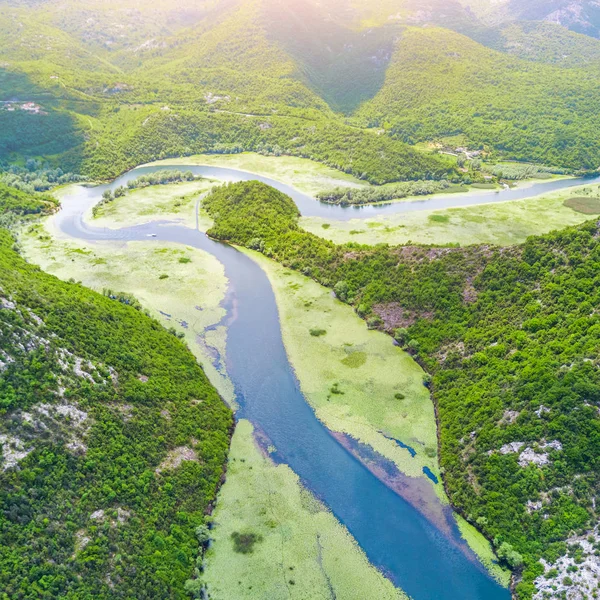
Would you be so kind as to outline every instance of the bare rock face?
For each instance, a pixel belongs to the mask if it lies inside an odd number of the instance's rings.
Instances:
[[[536,579],[534,583],[537,591],[533,598],[537,600],[543,600],[547,598],[567,598],[567,600],[582,600],[586,598],[593,598],[592,594],[597,588],[600,575],[600,557],[595,555],[596,549],[600,543],[600,535],[597,527],[592,531],[587,532],[582,536],[576,536],[565,540],[569,549],[568,554],[558,559],[553,565],[542,559],[540,561],[544,567],[546,573]]]

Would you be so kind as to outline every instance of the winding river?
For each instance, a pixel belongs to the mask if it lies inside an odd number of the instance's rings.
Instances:
[[[461,194],[445,194],[373,205],[343,206],[319,202],[310,196],[288,185],[267,177],[236,169],[210,166],[184,165],[176,166],[159,165],[139,167],[125,174],[109,187],[112,189],[144,174],[165,170],[185,170],[204,177],[226,182],[257,180],[274,187],[292,198],[303,216],[345,221],[356,219],[364,219],[403,213],[487,204],[523,199],[584,184],[592,184],[600,182],[600,176],[596,177],[556,179],[525,186],[495,191],[491,190]]]
[[[283,345],[275,297],[267,276],[255,262],[232,247],[213,241],[197,230],[163,221],[116,230],[93,228],[85,222],[84,215],[101,197],[102,191],[122,185],[144,173],[158,171],[159,166],[136,168],[107,186],[77,187],[64,201],[55,223],[66,235],[87,240],[147,240],[150,234],[161,240],[185,244],[212,253],[223,265],[231,287],[225,301],[228,328],[226,366],[233,383],[240,408],[237,417],[249,419],[277,449],[276,458],[289,465],[347,528],[363,549],[371,562],[415,600],[508,600],[511,594],[492,580],[462,541],[455,525],[450,532],[441,530],[410,503],[386,485],[336,439],[317,418],[303,396]],[[303,214],[343,219],[513,199],[583,183],[576,180],[551,181],[524,189],[465,196],[454,196],[356,209],[321,204],[284,184],[245,172],[214,167],[188,166],[166,167],[184,169],[204,176],[226,181],[257,179],[275,187],[293,197]]]

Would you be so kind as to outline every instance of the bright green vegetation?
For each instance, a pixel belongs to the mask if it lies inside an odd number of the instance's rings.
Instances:
[[[367,187],[366,182],[358,180],[353,176],[331,168],[312,160],[290,156],[268,156],[255,153],[245,152],[237,154],[199,155],[176,159],[167,159],[150,165],[201,165],[214,166],[237,169],[264,176],[289,185],[309,195],[315,196],[324,189],[338,187]]]
[[[425,366],[438,410],[442,465],[446,487],[454,506],[494,543],[499,559],[519,572],[517,591],[520,598],[531,598],[534,578],[543,571],[539,557],[552,562],[567,551],[564,541],[574,532],[582,533],[594,524],[600,441],[600,378],[597,359],[600,346],[600,318],[596,312],[600,302],[600,227],[595,222],[529,239],[522,245],[503,250],[491,247],[469,248],[336,246],[300,229],[292,200],[255,182],[218,187],[204,203],[216,221],[209,234],[247,246],[259,246],[264,254],[333,288],[338,298],[355,306],[371,327],[385,328]]]
[[[251,423],[242,419],[237,425],[232,441],[226,481],[220,492],[211,535],[214,540],[206,557],[206,568],[202,577],[212,597],[222,600],[253,600],[264,597],[273,599],[335,597],[350,600],[369,598],[402,600],[407,597],[373,567],[347,531],[324,506],[307,491],[287,465],[276,465],[256,446]],[[241,536],[254,542],[240,548],[236,542]]]
[[[157,107],[123,108],[117,113],[107,114],[103,132],[96,135],[97,146],[90,146],[81,167],[87,173],[96,177],[108,178],[136,165],[159,159],[192,154],[254,151],[276,156],[282,154],[314,159],[329,166],[376,184],[406,179],[442,178],[454,173],[454,162],[447,158],[417,151],[402,142],[329,119],[312,120],[271,116],[246,116],[224,112],[211,112],[175,105],[171,110],[165,111]]]
[[[317,416],[330,430],[346,433],[375,449],[378,453],[395,462],[401,471],[412,477],[423,477],[423,467],[427,465],[438,477],[436,425],[433,404],[423,382],[423,372],[409,355],[393,344],[389,337],[378,331],[369,330],[349,306],[332,297],[330,291],[303,275],[285,268],[255,252],[251,256],[266,271],[276,296],[283,338],[289,359],[299,380],[304,396],[315,410]],[[408,450],[399,446],[394,439],[414,448],[418,452],[413,459]],[[399,393],[404,397],[400,400],[395,396]]]
[[[407,333],[420,344],[420,357],[434,376],[434,391],[440,410],[442,453],[446,482],[454,502],[498,544],[509,543],[525,560],[524,581],[518,587],[521,597],[527,597],[534,591],[531,582],[541,567],[535,562],[540,555],[550,559],[566,552],[564,541],[572,531],[582,531],[595,520],[593,500],[598,483],[597,448],[600,426],[596,404],[600,398],[600,379],[596,362],[600,343],[597,294],[600,254],[596,222],[531,240],[510,252],[483,257],[477,269],[466,277],[462,298],[458,294],[453,307],[440,312],[432,319],[421,319]],[[522,445],[503,454],[500,449],[512,441]],[[527,501],[541,503],[527,510]]]
[[[51,222],[46,225],[34,225],[20,235],[19,241],[29,262],[40,265],[44,270],[64,280],[73,279],[99,292],[108,289],[131,293],[150,314],[166,328],[171,328],[183,335],[188,346],[200,363],[212,383],[229,403],[233,405],[233,390],[223,366],[213,364],[214,350],[225,356],[225,326],[207,332],[206,329],[219,323],[225,313],[220,304],[225,295],[227,284],[222,265],[211,255],[200,250],[162,242],[129,242],[123,245],[107,242],[90,244],[77,240],[63,240],[55,236]],[[117,222],[106,219],[104,226],[119,226]],[[161,193],[169,198],[169,186],[161,188]],[[160,201],[155,209],[162,218]],[[148,191],[139,189],[135,194]],[[190,262],[181,262],[182,257]]]
[[[374,218],[345,221],[328,220],[314,217],[304,217],[299,220],[303,229],[339,244],[351,242],[372,245],[384,243],[392,245],[412,243],[446,245],[494,244],[503,246],[522,243],[530,236],[544,234],[556,229],[579,224],[588,219],[590,214],[600,214],[598,203],[599,186],[587,185],[536,197],[499,203],[494,203],[432,211],[417,211]],[[583,199],[576,206],[594,212],[582,213],[568,201],[574,194]]]
[[[213,186],[214,182],[203,180],[160,186],[152,186],[125,191],[122,195],[111,201],[98,206],[93,212],[93,226],[116,228],[130,226],[146,222],[152,218],[181,222],[190,227],[195,227],[196,222],[195,209],[199,195],[207,191]],[[59,193],[59,197],[69,193],[68,188]]]
[[[0,232],[0,378],[2,467],[0,493],[0,527],[3,542],[0,551],[0,587],[5,597],[85,597],[188,598],[183,586],[192,575],[200,548],[195,533],[213,503],[227,454],[232,415],[183,343],[154,320],[134,308],[91,291],[75,283],[65,283],[27,263],[12,250],[13,238]]]
[[[38,214],[52,212],[57,206],[57,202],[51,195],[32,195],[0,183],[0,214],[13,213],[20,216]]]
[[[490,542],[483,537],[478,529],[477,529],[457,513],[453,513],[461,534],[469,546],[475,553],[490,573],[499,583],[505,587],[509,587],[511,578],[511,572],[508,568],[501,566]]]
[[[397,200],[413,196],[432,195],[438,193],[451,193],[459,191],[468,191],[460,186],[452,186],[447,180],[442,181],[427,181],[410,182],[380,187],[346,188],[338,188],[320,192],[316,198],[321,201],[334,204],[349,205],[357,205]]]
[[[375,127],[385,126],[393,138],[413,143],[427,141],[462,134],[470,147],[500,150],[507,157],[523,161],[531,161],[571,168],[597,168],[600,148],[592,132],[597,128],[597,69],[592,66],[585,68],[562,68],[558,66],[521,60],[485,47],[463,35],[442,28],[406,28],[396,46],[382,87],[375,97],[360,108],[358,114]]]
[[[403,180],[471,178],[456,169],[462,158],[443,156],[434,149],[457,150],[444,142],[461,138],[470,149],[483,149],[483,159],[509,158],[572,169],[596,169],[600,154],[597,138],[599,41],[567,32],[552,24],[487,25],[456,4],[431,0],[431,11],[410,0],[387,0],[370,9],[353,0],[297,1],[282,10],[277,0],[159,2],[141,11],[136,0],[125,0],[117,5],[95,0],[44,0],[32,4],[23,0],[3,4],[0,12],[0,108],[0,157],[13,160],[42,156],[65,170],[105,179],[143,162],[201,153],[233,153],[245,151],[310,158],[375,184]],[[410,27],[437,21],[443,27]]]

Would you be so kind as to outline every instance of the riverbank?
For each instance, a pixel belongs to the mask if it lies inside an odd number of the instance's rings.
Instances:
[[[406,596],[368,562],[367,558],[348,532],[316,498],[302,486],[296,474],[286,465],[273,463],[266,452],[260,449],[254,438],[252,424],[242,419],[237,425],[230,450],[227,480],[219,493],[211,535],[214,540],[206,556],[206,568],[203,577],[211,596],[223,600],[254,600],[258,598],[281,600],[292,598],[338,598],[346,600],[363,600],[367,598],[382,600],[408,600]],[[245,549],[236,542],[236,534],[244,535],[249,542]]]
[[[226,312],[221,306],[228,284],[222,264],[213,256],[201,250],[165,242],[89,242],[55,237],[52,217],[43,222],[29,227],[18,235],[24,258],[63,280],[73,279],[98,292],[108,289],[131,294],[166,328],[173,327],[177,333],[183,334],[188,346],[204,369],[211,382],[230,405],[234,405],[233,388],[218,357],[225,355],[226,328],[218,325]]]
[[[347,434],[394,462],[403,473],[411,477],[425,477],[423,469],[427,468],[439,479],[440,475],[437,460],[437,441],[434,411],[428,390],[423,384],[425,373],[409,355],[393,344],[390,337],[381,332],[369,330],[350,306],[337,300],[328,289],[295,271],[286,268],[256,252],[240,249],[258,263],[267,275],[275,293],[284,343],[290,361],[299,380],[303,394],[321,421],[332,431]]]
[[[400,245],[409,243],[442,245],[449,244],[490,244],[506,246],[524,242],[529,236],[545,234],[550,231],[579,224],[590,219],[590,215],[577,212],[563,204],[568,198],[598,195],[598,184],[586,184],[536,197],[462,207],[391,214],[364,219],[354,219],[346,221],[317,217],[302,217],[299,224],[309,232],[339,244],[350,242],[369,245],[381,244]],[[521,187],[528,189],[533,183]]]

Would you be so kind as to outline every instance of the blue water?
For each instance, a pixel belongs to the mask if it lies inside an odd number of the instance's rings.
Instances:
[[[82,214],[97,201],[106,186],[80,189],[65,201],[56,221],[62,231],[72,236],[90,240],[147,240],[149,234],[155,234],[158,240],[181,243],[208,251],[223,263],[230,285],[226,300],[228,332],[226,366],[234,385],[240,409],[237,417],[250,419],[277,449],[278,459],[287,463],[348,529],[363,549],[371,562],[415,600],[509,600],[511,594],[491,579],[467,549],[450,518],[444,532],[407,501],[387,486],[335,439],[316,417],[304,398],[288,360],[282,340],[277,306],[271,286],[265,274],[256,263],[232,247],[213,241],[198,231],[181,226],[155,223],[120,230],[94,229],[84,224]],[[128,174],[110,186],[122,185],[132,174]]]
[[[429,467],[425,466],[423,468],[423,472],[434,484],[438,484],[440,482],[439,481],[436,475],[431,471]]]
[[[161,170],[181,170],[190,171],[196,174],[226,182],[257,180],[267,184],[290,196],[295,202],[304,217],[321,217],[327,219],[345,221],[353,219],[363,219],[402,213],[426,210],[437,210],[447,208],[502,202],[527,198],[579,185],[600,182],[600,177],[551,180],[524,187],[494,191],[471,192],[467,194],[456,194],[426,197],[417,200],[392,202],[384,204],[356,206],[344,206],[322,203],[290,186],[269,178],[247,172],[234,169],[208,166],[154,166],[140,167],[128,172],[108,187],[112,189],[144,174]]]

